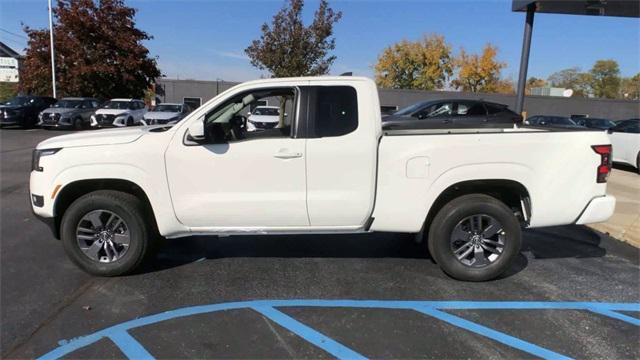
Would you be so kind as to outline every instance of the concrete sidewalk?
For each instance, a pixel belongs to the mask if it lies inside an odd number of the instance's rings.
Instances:
[[[627,242],[637,247],[640,247],[640,177],[633,168],[620,165],[615,166],[608,182],[607,193],[616,197],[617,201],[616,205],[615,214],[605,223],[593,224],[589,226],[594,229],[607,234],[619,240]]]

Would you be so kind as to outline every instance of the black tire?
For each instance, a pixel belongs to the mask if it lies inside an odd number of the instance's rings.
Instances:
[[[636,171],[639,175],[640,173],[640,151],[637,155],[636,166]]]
[[[84,125],[83,120],[81,117],[78,117],[73,120],[73,126],[75,130],[82,130],[84,129]]]
[[[127,117],[126,126],[132,126],[134,125],[133,118],[129,117],[128,119]]]
[[[459,280],[470,281],[485,281],[493,279],[499,276],[509,269],[520,252],[521,244],[521,228],[518,220],[511,209],[495,198],[484,194],[470,194],[461,196],[449,202],[438,212],[430,226],[428,238],[429,250],[434,260],[446,274]],[[504,231],[504,243],[502,253],[493,261],[482,267],[475,267],[463,264],[453,253],[451,242],[452,233],[458,224],[469,216],[480,214],[487,215],[501,223]]]
[[[122,192],[106,190],[101,190],[89,193],[79,198],[72,203],[64,214],[60,225],[62,241],[66,252],[70,259],[83,270],[93,275],[104,276],[116,276],[130,273],[140,266],[143,261],[152,253],[155,230],[149,221],[150,216],[145,210],[144,204],[135,196]],[[97,261],[90,258],[80,249],[76,237],[76,229],[84,216],[95,210],[107,210],[119,216],[126,224],[129,231],[130,241],[129,247],[122,257],[112,262],[106,263]]]

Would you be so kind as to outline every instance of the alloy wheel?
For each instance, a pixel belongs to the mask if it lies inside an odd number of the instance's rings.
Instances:
[[[501,223],[492,216],[485,214],[476,214],[463,218],[454,228],[450,237],[450,246],[451,250],[458,261],[467,266],[475,268],[479,268],[484,267],[496,261],[504,251],[506,234]]]
[[[130,232],[128,227],[122,218],[113,212],[106,210],[93,210],[82,217],[77,226],[76,233],[77,244],[84,255],[94,261],[105,263],[110,263],[116,261],[124,256],[129,248],[130,242]]]

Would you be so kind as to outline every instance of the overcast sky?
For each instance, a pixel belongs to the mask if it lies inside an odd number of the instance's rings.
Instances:
[[[335,74],[351,71],[358,75],[373,76],[372,67],[381,51],[390,44],[403,39],[417,39],[427,32],[443,34],[456,53],[461,46],[470,51],[479,51],[487,41],[499,47],[499,59],[509,64],[502,75],[516,79],[522,42],[524,14],[511,12],[511,0],[387,1],[362,0],[338,1],[329,1],[335,9],[343,11],[343,17],[335,29],[337,59],[332,69]],[[138,10],[136,18],[138,27],[155,37],[147,43],[152,55],[158,56],[161,70],[168,78],[195,79],[242,81],[257,78],[261,73],[251,66],[243,51],[253,39],[259,37],[260,24],[270,21],[285,0],[261,1],[173,0],[131,0],[126,3]],[[640,72],[640,19],[626,18],[541,14],[536,14],[529,75],[544,78],[558,70],[574,66],[587,70],[599,59],[615,59],[619,63],[623,75],[630,76]],[[21,23],[35,28],[48,26],[47,0],[0,0],[0,41],[21,52],[26,45],[26,39],[21,29]],[[310,22],[318,1],[306,0],[305,21]]]

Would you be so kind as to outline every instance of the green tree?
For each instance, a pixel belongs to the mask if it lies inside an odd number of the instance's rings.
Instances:
[[[551,86],[564,88],[573,90],[574,92],[573,97],[587,97],[591,92],[591,76],[589,73],[585,73],[578,67],[574,67],[572,68],[564,69],[554,73],[548,77],[548,81]]]
[[[506,84],[510,81],[501,79],[501,70],[506,67],[506,63],[497,60],[498,48],[488,43],[483,49],[481,54],[469,54],[462,48],[455,62],[458,69],[456,78],[452,81],[452,85],[456,88],[471,92],[486,92],[490,93],[497,92],[504,92],[509,93],[513,92],[513,86]]]
[[[0,82],[0,102],[3,102],[17,95],[18,93],[18,83]]]
[[[623,78],[621,83],[620,98],[638,100],[640,99],[640,72],[632,77],[628,78]]]
[[[605,98],[616,98],[619,93],[621,81],[618,63],[614,60],[608,59],[610,60],[598,60],[590,71],[591,79],[591,86],[596,97]]]
[[[150,57],[148,49],[142,43],[153,38],[147,33],[137,28],[134,19],[136,10],[125,5],[123,0],[58,0],[58,6],[54,10],[55,21],[54,25],[57,87],[59,96],[91,96],[101,98],[124,97],[142,97],[144,92],[155,79],[161,76],[155,58]],[[45,29],[33,29],[26,26],[24,29],[29,39],[23,67],[21,71],[21,92],[43,95],[51,93],[51,77],[49,31]]]
[[[535,78],[536,77],[532,77],[527,80],[525,88],[525,93],[527,94],[531,94],[531,89],[534,88],[538,88],[547,86],[547,82],[543,79]]]
[[[376,83],[381,87],[388,88],[432,90],[444,88],[447,80],[453,73],[453,58],[451,54],[451,47],[440,34],[425,35],[420,41],[415,42],[404,40],[390,46],[383,50],[374,67]]]
[[[336,57],[328,54],[335,48],[335,38],[332,37],[334,24],[340,20],[342,13],[334,11],[328,4],[327,0],[321,0],[318,8],[315,13],[313,23],[309,26],[305,26],[302,20],[302,11],[304,4],[304,0],[289,0],[287,4],[274,16],[271,25],[266,23],[262,25],[260,39],[255,40],[244,50],[250,59],[252,65],[262,70],[268,70],[272,77],[312,76],[327,74]]]

